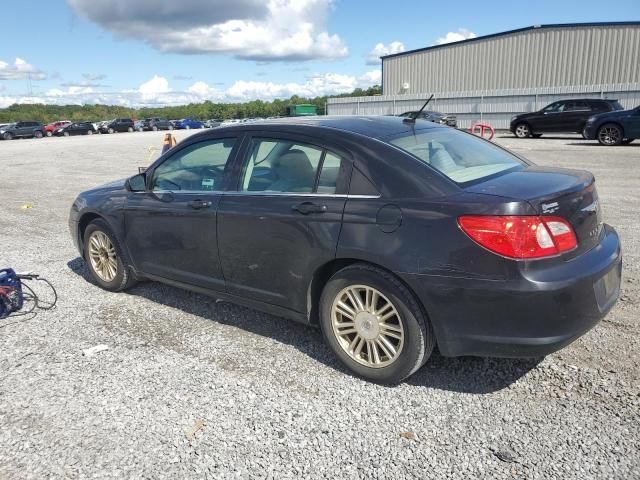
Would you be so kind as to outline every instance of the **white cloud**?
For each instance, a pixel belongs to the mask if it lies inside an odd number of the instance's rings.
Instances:
[[[394,41],[386,45],[383,43],[377,43],[373,49],[368,53],[367,58],[367,65],[377,65],[381,63],[380,57],[405,51],[405,47],[403,43],[398,41]]]
[[[193,54],[228,54],[240,59],[263,61],[294,61],[346,57],[349,49],[339,36],[326,32],[327,18],[333,6],[333,0],[266,0],[183,0],[179,2],[158,2],[154,0],[113,0],[106,2],[91,0],[66,0],[75,11],[119,36],[143,40],[160,51]]]
[[[185,90],[173,90],[165,77],[156,75],[136,88],[110,92],[98,90],[91,86],[73,85],[65,89],[56,87],[36,96],[24,96],[14,95],[0,96],[0,109],[15,103],[75,104],[100,104],[119,105],[132,107],[181,105],[192,103],[199,103],[207,100],[219,102],[236,102],[256,99],[271,100],[278,98],[288,98],[294,95],[309,97],[347,93],[357,88],[367,88],[380,82],[381,74],[380,70],[373,70],[358,76],[330,73],[312,75],[305,82],[291,82],[283,83],[240,80],[224,91],[201,80],[195,82]]]
[[[16,57],[13,65],[0,60],[0,80],[17,80],[30,78],[33,80],[42,80],[47,78],[46,74],[24,60]]]
[[[437,38],[437,44],[443,44],[461,41],[467,39],[476,38],[476,34],[464,28],[460,28],[455,32],[449,32],[443,37]]]

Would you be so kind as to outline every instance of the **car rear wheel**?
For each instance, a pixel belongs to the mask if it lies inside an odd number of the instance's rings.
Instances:
[[[414,296],[396,277],[378,268],[364,264],[356,264],[338,271],[327,283],[320,299],[320,323],[325,340],[336,355],[348,368],[358,375],[376,382],[387,383],[398,383],[412,374],[421,367],[433,351],[435,338],[427,318]]]
[[[88,130],[87,133],[87,135],[92,135],[93,133],[93,131],[92,130]]]
[[[158,127],[154,125],[152,128],[153,131],[158,131]]]
[[[5,132],[3,135],[3,139],[5,140],[9,140],[13,139],[13,134],[12,134],[9,132]]]
[[[92,276],[99,286],[110,291],[120,291],[131,287],[136,281],[129,271],[124,253],[113,232],[103,220],[98,219],[90,223],[87,227],[84,234],[84,256]]]
[[[42,131],[36,130],[34,133],[34,138],[40,139],[41,138],[44,136]]]
[[[530,136],[531,132],[529,125],[525,123],[521,123],[515,126],[514,132],[517,138],[526,138]]]
[[[138,130],[138,132],[142,132],[145,130],[141,127],[139,127]]]
[[[612,146],[620,145],[623,140],[623,134],[622,130],[618,125],[612,124],[605,124],[599,128],[597,135],[597,139],[601,145]]]

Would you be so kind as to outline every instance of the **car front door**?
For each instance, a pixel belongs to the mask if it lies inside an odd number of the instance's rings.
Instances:
[[[566,107],[563,101],[551,104],[543,109],[542,114],[537,121],[537,126],[533,125],[533,130],[536,132],[557,132],[562,131],[562,124],[564,120],[563,116],[562,116]]]
[[[314,270],[334,258],[341,226],[351,166],[347,153],[329,149],[311,139],[270,133],[265,135],[252,135],[247,141],[242,160],[242,169],[238,168],[236,190],[224,192],[218,212],[218,237],[220,256],[228,292],[300,312],[306,314],[308,289]]]
[[[128,197],[125,212],[125,233],[126,243],[136,268],[147,274],[219,291],[224,291],[224,280],[218,255],[216,214],[222,191],[228,178],[228,170],[239,143],[237,137],[202,140],[179,148],[147,173],[147,187],[145,192],[131,192]]]

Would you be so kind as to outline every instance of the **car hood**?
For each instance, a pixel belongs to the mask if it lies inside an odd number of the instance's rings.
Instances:
[[[117,191],[121,190],[125,190],[125,185],[127,178],[116,180],[93,188],[84,192],[85,193],[95,194],[96,193],[101,193]]]
[[[591,119],[615,118],[617,118],[623,117],[627,116],[633,112],[638,109],[631,109],[627,110],[618,110],[596,114],[589,118]]]

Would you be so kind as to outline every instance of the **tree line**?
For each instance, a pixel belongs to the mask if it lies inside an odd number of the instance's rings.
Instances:
[[[37,121],[45,124],[59,120],[82,121],[97,121],[115,118],[126,118],[139,119],[151,117],[160,117],[170,119],[192,118],[200,120],[215,119],[251,118],[281,116],[287,116],[287,106],[298,104],[315,104],[319,114],[324,114],[328,96],[323,96],[312,98],[306,98],[295,95],[288,99],[276,99],[272,101],[253,100],[241,103],[214,103],[208,100],[201,103],[191,103],[186,105],[159,107],[130,108],[121,106],[96,104],[74,105],[30,104],[15,104],[0,110],[0,123],[6,123],[24,120],[29,121]],[[340,97],[381,95],[382,91],[381,86],[377,85],[366,89],[357,88],[353,92],[335,96]]]

